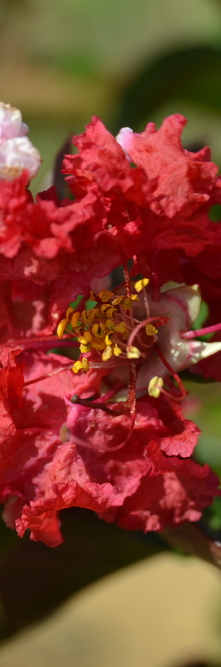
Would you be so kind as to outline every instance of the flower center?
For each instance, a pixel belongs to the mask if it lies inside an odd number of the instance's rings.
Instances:
[[[118,364],[117,358],[120,357],[122,363],[132,359],[141,361],[149,356],[151,349],[156,342],[158,330],[155,325],[159,326],[167,322],[168,318],[156,317],[150,317],[147,295],[145,288],[149,281],[146,277],[134,283],[135,293],[131,291],[129,295],[115,293],[108,290],[101,290],[98,296],[90,292],[90,298],[96,305],[82,312],[76,311],[71,307],[67,309],[65,318],[60,321],[57,330],[57,334],[60,339],[66,333],[77,338],[80,351],[80,358],[73,366],[73,370],[76,374],[80,371],[87,372],[91,366],[97,368],[104,365],[109,369]],[[143,293],[143,299],[146,311],[146,318],[140,321],[133,312],[133,308],[140,300],[138,296],[139,291]],[[140,307],[136,309],[141,311]]]

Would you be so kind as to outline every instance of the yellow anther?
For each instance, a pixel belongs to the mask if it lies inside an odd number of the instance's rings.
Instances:
[[[122,321],[123,322],[121,322],[117,325],[116,325],[114,330],[119,333],[126,334],[127,332],[127,327],[126,323]]]
[[[145,328],[145,331],[148,336],[152,335],[156,335],[158,332],[158,330],[151,324],[147,324]]]
[[[106,327],[109,331],[114,332],[112,331],[116,330],[116,328],[113,320],[109,319],[107,319],[106,323]]]
[[[97,308],[93,308],[91,309],[82,311],[81,316],[85,324],[91,324],[94,320],[99,314],[99,310]]]
[[[82,366],[85,373],[86,372],[89,370],[89,363],[87,358],[83,357],[81,361],[82,362]]]
[[[86,353],[90,351],[92,346],[93,345],[89,343],[87,344],[82,344],[84,343],[80,344],[80,352],[82,353]]]
[[[91,321],[91,314],[90,316],[91,311],[89,310],[90,311],[83,310],[81,313],[81,318],[85,324],[89,324]]]
[[[108,290],[101,290],[99,294],[99,297],[103,303],[104,301],[105,303],[109,301],[109,299],[113,297],[114,296],[112,292]]]
[[[103,352],[102,355],[102,360],[104,361],[108,361],[112,356],[112,348],[109,346],[107,346]]]
[[[90,290],[90,300],[93,302],[97,302],[97,300],[96,295],[92,292],[94,291]]]
[[[154,376],[150,381],[148,387],[148,394],[153,397],[157,398],[159,397],[164,383],[162,377]]]
[[[120,304],[125,297],[121,295],[121,297],[119,294],[119,296],[113,299],[112,304],[114,306],[116,306]]]
[[[91,348],[96,349],[101,351],[105,349],[105,345],[104,341],[96,339],[93,339],[91,344]]]
[[[74,373],[78,373],[81,369],[82,371],[83,366],[81,361],[76,361],[72,367],[72,370]]]
[[[64,331],[68,323],[66,318],[64,319],[62,319],[59,323],[57,329],[57,336],[60,338],[62,338]]]
[[[74,309],[72,307],[68,307],[70,308],[67,308],[66,312],[66,316],[67,320],[69,319],[69,315],[73,312]]]
[[[105,344],[108,346],[112,345],[112,341],[110,337],[109,338],[109,334],[106,334],[105,339]]]
[[[113,348],[113,354],[116,356],[120,356],[118,355],[122,354],[122,350],[121,349],[117,344],[116,342]]]
[[[74,373],[78,373],[81,369],[82,370],[85,372],[87,372],[89,369],[89,364],[87,358],[82,358],[81,362],[80,360],[79,360],[75,362],[72,368],[72,370]]]
[[[93,325],[92,330],[93,337],[94,336],[99,338],[103,338],[105,336],[106,332],[106,328],[102,322],[101,323],[97,323]]]
[[[131,309],[132,303],[131,299],[132,298],[128,297],[123,300],[122,305],[123,309],[126,310]]]
[[[141,355],[141,353],[137,347],[131,345],[127,347],[127,357],[130,359],[138,359]]]
[[[84,345],[88,345],[88,343],[90,343],[92,339],[92,336],[90,332],[89,331],[85,331],[84,334],[79,336],[78,338],[78,342],[82,343]]]
[[[74,312],[74,313],[71,318],[70,322],[73,329],[75,329],[79,326],[80,312]]]
[[[131,309],[132,305],[134,301],[139,301],[139,299],[137,295],[133,295],[133,294],[129,296],[131,297],[127,297],[123,300],[122,305],[122,306],[124,310],[128,310]]]
[[[106,312],[106,316],[109,318],[112,318],[114,312],[118,311],[117,310],[115,307],[112,307],[108,308]]]
[[[136,282],[135,282],[134,286],[136,291],[138,292],[142,291],[143,288],[149,283],[149,279],[145,278],[141,279]]]
[[[110,303],[105,303],[101,305],[101,312],[104,313],[109,309],[107,308],[111,308],[112,307]]]

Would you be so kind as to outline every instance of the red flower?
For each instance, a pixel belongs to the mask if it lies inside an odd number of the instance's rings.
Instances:
[[[103,201],[108,199],[109,206],[104,227],[123,241],[125,255],[130,258],[132,253],[140,256],[146,254],[146,264],[145,273],[153,269],[153,257],[162,250],[170,251],[172,247],[183,251],[188,256],[195,256],[210,244],[214,244],[216,231],[208,216],[209,208],[214,201],[220,201],[220,179],[216,177],[218,169],[210,160],[210,153],[208,147],[196,154],[190,153],[182,148],[180,135],[186,120],[178,114],[166,119],[158,133],[153,123],[149,124],[142,134],[134,134],[128,127],[121,130],[116,140],[106,129],[99,119],[94,117],[83,135],[74,138],[74,142],[79,150],[79,155],[65,156],[63,172],[68,174],[67,180],[77,198],[81,198],[96,184],[98,198]],[[129,159],[135,163],[135,168],[131,169]],[[160,261],[158,269],[161,278]]]
[[[58,512],[65,507],[74,506],[86,507],[95,511],[108,521],[114,521],[129,529],[159,530],[166,525],[172,525],[185,519],[196,521],[200,516],[202,508],[210,502],[217,489],[217,479],[206,466],[202,468],[188,459],[197,440],[198,430],[193,423],[183,419],[180,407],[176,404],[170,406],[163,397],[156,402],[152,398],[138,401],[136,423],[132,437],[127,445],[123,446],[130,424],[129,414],[108,418],[104,412],[73,405],[67,398],[68,419],[62,393],[69,393],[73,385],[73,376],[70,371],[59,376],[54,375],[34,384],[27,385],[21,411],[23,377],[21,366],[14,366],[13,354],[9,366],[1,372],[4,409],[8,406],[10,417],[6,417],[4,446],[1,450],[1,499],[6,502],[4,517],[8,525],[13,527],[15,522],[20,535],[29,527],[32,539],[41,539],[52,547],[62,541],[59,527]],[[59,368],[59,361],[55,354],[48,357],[23,353],[26,381],[43,372],[49,374]],[[82,377],[75,381],[75,390],[84,395],[99,387],[99,375],[92,374],[86,379]],[[60,427],[66,418],[66,423],[60,440]]]
[[[199,282],[210,306],[210,317],[213,325],[217,292],[212,282],[212,269],[206,266],[212,256],[216,268],[220,241],[217,228],[208,217],[209,205],[220,198],[220,180],[206,150],[194,155],[183,149],[180,142],[180,131],[185,121],[178,115],[166,120],[159,133],[151,123],[144,134],[136,135],[126,128],[114,139],[99,120],[95,117],[82,136],[74,139],[80,154],[64,158],[64,170],[76,200],[59,202],[53,188],[33,199],[26,188],[30,174],[24,168],[18,180],[0,181],[1,229],[0,233],[2,322],[0,333],[4,345],[1,350],[1,412],[2,434],[0,495],[5,504],[4,517],[8,525],[16,527],[20,536],[30,528],[32,539],[41,539],[53,547],[62,541],[57,512],[66,507],[77,506],[90,508],[108,521],[114,521],[128,529],[157,530],[184,520],[196,521],[217,492],[218,480],[207,466],[202,467],[190,459],[197,441],[198,430],[194,424],[184,419],[179,401],[186,395],[178,372],[220,350],[221,343],[206,343],[196,340],[191,328],[200,308],[200,292],[192,283]],[[96,279],[107,278],[112,270],[123,265],[124,283],[113,290],[104,283],[96,290]],[[70,356],[47,355],[44,351],[59,346],[72,349]],[[83,297],[76,309],[69,305],[79,294]],[[179,286],[163,284],[170,279],[187,284]],[[80,357],[73,359],[73,348],[80,348]],[[88,298],[96,304],[86,309]],[[129,275],[127,262],[134,261]],[[56,325],[58,335],[52,335]]]
[[[161,128],[157,131],[154,123],[149,123],[144,132],[138,134],[127,128],[123,128],[118,135],[117,140],[132,161],[143,168],[148,177],[157,179],[151,204],[152,210],[158,214],[164,213],[168,217],[172,218],[178,214],[188,220],[196,210],[208,210],[218,183],[220,189],[220,181],[216,179],[218,168],[210,161],[211,157],[210,149],[206,147],[197,153],[192,153],[183,148],[180,139],[182,131],[187,122],[185,118],[179,114],[175,114],[164,120]]]
[[[76,506],[90,508],[107,520],[131,529],[158,530],[186,519],[194,521],[200,517],[203,507],[210,503],[217,490],[218,480],[208,467],[203,468],[189,460],[197,441],[198,429],[193,423],[184,419],[180,405],[176,401],[176,392],[171,393],[171,402],[162,396],[155,400],[147,395],[137,401],[136,412],[133,419],[134,401],[124,410],[124,403],[107,403],[100,382],[102,375],[108,391],[108,384],[114,381],[115,371],[120,378],[118,355],[113,358],[113,363],[102,361],[94,347],[89,356],[91,368],[85,375],[74,376],[70,369],[73,364],[69,359],[50,354],[16,351],[9,354],[9,361],[1,372],[2,384],[2,411],[4,432],[1,467],[2,471],[1,498],[5,503],[4,518],[9,526],[16,526],[20,536],[29,527],[32,539],[41,539],[53,547],[62,541],[59,525],[58,512],[65,507]],[[179,288],[167,292],[158,311],[168,303],[169,323],[161,319],[162,328],[170,327],[159,340],[161,348],[168,342],[164,352],[168,358],[168,351],[175,349],[175,341],[179,330],[197,308],[196,295],[188,288]],[[143,364],[132,359],[137,349],[134,345],[129,345],[129,361],[123,360],[120,365],[123,386],[126,378],[127,366],[138,369],[138,388],[151,377],[154,369],[158,371],[157,360],[151,371],[154,340],[152,340]],[[181,339],[178,346],[180,357],[176,367],[184,364],[190,353],[189,342]],[[132,342],[145,345],[141,327],[139,337]],[[167,385],[167,368],[162,367],[162,373]],[[70,398],[77,393],[77,404],[73,404]],[[95,402],[88,401],[93,391]],[[4,364],[8,350],[1,356]],[[102,304],[107,303],[105,290]],[[106,336],[105,332],[98,340],[102,341]],[[109,392],[115,395],[117,387]],[[94,310],[89,311],[89,321]],[[132,397],[135,389],[131,384]],[[153,339],[151,328],[148,334]],[[121,345],[123,355],[123,337]]]

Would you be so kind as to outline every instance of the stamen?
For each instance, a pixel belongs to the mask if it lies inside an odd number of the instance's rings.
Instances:
[[[159,327],[160,326],[167,323],[169,320],[168,316],[164,318],[156,316],[154,317],[145,319],[144,321],[140,322],[139,323],[133,330],[128,340],[128,346],[129,348],[132,344],[135,338],[141,329],[147,325],[151,324],[151,322],[158,322]]]
[[[66,317],[67,321],[69,319],[69,315],[74,312],[74,309],[72,307],[68,307],[66,311]]]
[[[158,330],[152,325],[148,323],[145,327],[145,329],[146,335],[150,336],[152,335],[156,335],[158,332]]]
[[[117,343],[115,343],[113,350],[113,354],[116,356],[120,356],[118,355],[122,354],[122,351],[120,347],[119,347]]]
[[[68,323],[68,320],[65,318],[59,322],[57,329],[57,334],[58,338],[62,338],[64,332]]]
[[[38,382],[49,378],[50,377],[54,376],[66,371],[67,370],[71,370],[73,365],[73,360],[72,362],[51,372],[33,379],[34,380],[30,380],[24,383],[24,386],[27,386]]]
[[[99,294],[99,299],[100,297],[101,301],[105,303],[109,301],[114,295],[111,291],[105,290],[101,290]]]
[[[81,343],[79,348],[81,353],[86,353],[90,351],[91,349],[91,345],[89,344],[85,344]]]
[[[88,345],[91,341],[92,340],[92,336],[90,332],[89,331],[85,331],[84,334],[78,337],[78,341],[82,344],[84,345]]]
[[[148,284],[150,279],[144,278],[135,282],[134,285],[135,289],[138,293],[144,289]]]
[[[134,301],[139,301],[139,299],[137,295],[131,294],[129,296],[125,298],[122,302],[122,308],[125,310],[130,310]]]
[[[111,334],[106,334],[105,339],[105,344],[106,346],[110,346],[112,345],[112,341],[110,337]]]
[[[114,299],[113,300],[112,302],[113,306],[116,306],[120,304],[124,298],[122,294],[121,296],[119,296]]]
[[[150,317],[150,309],[148,300],[146,291],[144,288],[143,292],[144,306],[145,304],[146,313],[147,317]]]
[[[102,355],[102,360],[104,361],[108,361],[112,356],[113,352],[111,347],[109,346],[107,346],[103,352]]]
[[[136,347],[131,345],[128,345],[127,348],[127,355],[128,359],[136,359],[140,358],[141,354],[140,350]]]
[[[72,371],[75,373],[77,373],[81,370],[83,370],[85,372],[87,372],[89,369],[89,364],[87,358],[83,357],[82,360],[80,360],[76,361],[72,367]]]
[[[158,346],[157,343],[155,347],[155,348],[159,357],[164,365],[172,376],[179,386],[181,392],[181,396],[180,397],[176,397],[172,395],[170,397],[170,394],[164,390],[162,390],[164,394],[165,393],[171,398],[174,400],[181,400],[185,398],[187,394],[184,386],[180,378],[174,370],[170,365],[168,361],[165,358],[162,352]]]
[[[128,330],[126,323],[122,321],[123,322],[121,322],[114,327],[114,329],[115,331],[120,333],[123,334],[127,334]]]
[[[209,326],[201,329],[188,331],[184,331],[180,332],[180,337],[184,339],[192,339],[197,337],[215,333],[216,332],[221,330],[221,323],[218,324]]]
[[[80,325],[79,320],[80,316],[80,312],[76,311],[78,312],[74,312],[71,318],[70,323],[73,329],[75,329]],[[67,316],[67,312],[68,312],[67,310],[66,314]]]
[[[162,378],[160,377],[154,376],[150,381],[148,387],[148,394],[152,397],[158,398],[159,397],[164,383]]]

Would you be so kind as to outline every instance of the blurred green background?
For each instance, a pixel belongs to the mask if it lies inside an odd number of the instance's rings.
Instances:
[[[134,130],[140,128],[149,120],[160,123],[164,115],[178,111],[189,117],[189,125],[184,134],[185,142],[196,144],[206,142],[212,146],[214,161],[221,162],[221,94],[220,83],[221,61],[221,0],[154,0],[105,0],[0,0],[0,79],[1,99],[22,109],[23,116],[30,127],[31,137],[41,151],[44,162],[36,183],[36,189],[50,167],[58,149],[69,134],[81,132],[93,114],[99,114],[112,132],[117,132],[120,124],[133,125]]]
[[[184,145],[193,150],[206,144],[211,146],[214,161],[221,166],[221,0],[105,0],[0,0],[0,99],[21,109],[24,121],[30,126],[30,138],[41,152],[43,163],[34,184],[34,192],[49,185],[55,158],[61,146],[70,134],[80,133],[93,114],[99,115],[112,133],[117,133],[120,127],[129,125],[135,130],[141,130],[149,120],[160,124],[165,115],[177,112],[184,114],[190,120],[183,134]],[[129,534],[102,522],[88,512],[71,511],[62,513],[66,544],[55,550],[30,542],[28,537],[21,541],[15,534],[3,526],[1,536],[0,585],[1,604],[0,611],[0,635],[4,638],[46,614],[73,592],[108,573],[167,548],[161,537]],[[196,453],[200,461],[207,461],[217,472],[221,472],[221,435],[220,384],[198,384],[191,380],[186,384],[193,397],[186,405],[187,414],[204,430]],[[219,502],[206,517],[206,525],[216,539],[220,539],[221,513]]]

